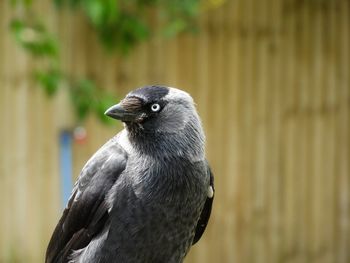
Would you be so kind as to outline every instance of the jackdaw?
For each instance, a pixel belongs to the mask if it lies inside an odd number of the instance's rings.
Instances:
[[[53,233],[46,252],[46,262],[77,262],[81,263],[100,262],[118,262],[122,263],[135,262],[155,263],[182,262],[192,245],[200,239],[205,229],[210,216],[214,192],[213,177],[205,156],[205,136],[193,100],[189,94],[178,89],[161,86],[146,86],[130,92],[120,103],[109,108],[105,114],[124,123],[125,128],[97,151],[85,165],[75,185],[66,208]]]

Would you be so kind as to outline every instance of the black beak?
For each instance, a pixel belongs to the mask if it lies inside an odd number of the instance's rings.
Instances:
[[[133,112],[128,111],[120,105],[122,104],[120,103],[119,103],[107,109],[105,113],[104,114],[112,118],[126,122],[134,121],[137,116],[137,114]]]

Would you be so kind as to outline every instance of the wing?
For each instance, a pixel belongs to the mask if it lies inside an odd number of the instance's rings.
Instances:
[[[103,146],[87,163],[84,167],[75,185],[71,196],[60,220],[53,233],[46,252],[46,263],[68,262],[72,250],[80,249],[84,247],[101,231],[108,220],[108,207],[106,201],[106,195],[125,168],[127,159],[127,154],[113,138]]]
[[[192,245],[193,245],[198,242],[205,230],[209,220],[211,212],[213,200],[214,198],[214,190],[215,192],[214,185],[214,180],[213,175],[209,166],[210,165],[207,165],[210,178],[210,185],[211,189],[208,189],[208,196],[205,203],[198,222],[196,227],[194,239],[193,238]]]

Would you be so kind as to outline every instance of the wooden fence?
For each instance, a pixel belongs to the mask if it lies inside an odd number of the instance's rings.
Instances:
[[[140,47],[128,58],[110,58],[100,47],[91,31],[80,17],[69,12],[57,13],[50,1],[36,0],[36,8],[63,42],[62,53],[63,68],[73,74],[93,77],[101,85],[123,96],[129,90],[148,83],[161,83],[179,87],[190,92],[196,100],[207,134],[207,153],[216,177],[216,197],[211,221],[204,237],[191,251],[186,262],[285,263],[350,263],[350,131],[349,124],[350,102],[350,4],[348,0],[228,0],[220,7],[204,14],[201,19],[201,32],[196,35],[184,35],[174,39],[163,39],[156,37]],[[26,55],[11,39],[8,30],[8,23],[15,14],[20,15],[21,10],[11,10],[7,1],[0,1],[0,211],[0,262],[42,262],[48,240],[61,212],[60,196],[58,135],[60,130],[75,126],[66,93],[62,92],[50,101],[31,79],[30,74],[37,62]],[[119,130],[121,126],[106,128],[91,116],[85,124],[89,137],[85,144],[73,144],[74,175],[78,175],[83,164],[100,145]]]

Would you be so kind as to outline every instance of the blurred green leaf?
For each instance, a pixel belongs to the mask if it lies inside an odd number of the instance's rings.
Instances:
[[[174,20],[166,26],[163,30],[163,32],[164,36],[168,37],[172,37],[181,32],[185,29],[187,25],[185,21],[184,20],[179,18]]]
[[[27,7],[31,6],[31,5],[33,1],[31,0],[10,0],[10,4],[13,6],[15,6],[21,4],[22,4]]]
[[[116,0],[106,0],[102,1],[90,0],[87,0],[83,1],[83,7],[85,11],[87,16],[91,22],[91,23],[97,27],[101,27],[108,25],[112,25],[116,23],[118,19],[119,15],[119,8],[118,1]]]
[[[71,94],[71,98],[77,115],[80,120],[85,119],[87,115],[91,110],[93,106],[94,94],[95,84],[91,81],[86,79],[82,79],[73,84],[70,89]]]
[[[35,78],[44,89],[46,93],[50,96],[53,96],[57,91],[59,87],[59,85],[62,80],[63,76],[61,72],[57,69],[50,69],[47,71],[37,71],[35,74]]]
[[[115,103],[114,97],[106,92],[102,89],[97,87],[93,81],[86,79],[81,79],[71,84],[70,89],[71,97],[76,114],[79,120],[84,120],[89,113],[94,113],[102,122],[107,124],[111,122],[110,118],[107,118],[104,114],[105,110],[109,107]]]
[[[89,17],[91,22],[95,25],[98,26],[102,25],[104,21],[103,21],[105,16],[104,15],[104,6],[102,2],[98,1],[90,0],[86,0],[88,1],[84,1],[84,5],[87,16]]]
[[[29,25],[22,20],[17,19],[13,19],[10,24],[10,30],[14,36],[18,44],[20,45],[34,56],[42,56],[57,57],[59,52],[58,47],[57,41],[48,33],[44,26],[38,23],[33,25]]]
[[[129,52],[137,43],[148,38],[150,34],[149,30],[146,24],[141,20],[137,17],[129,14],[124,14],[121,18],[119,25],[119,33],[116,38],[117,42],[117,47],[125,54]]]

